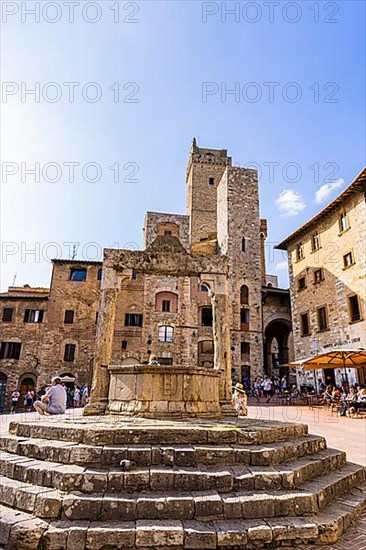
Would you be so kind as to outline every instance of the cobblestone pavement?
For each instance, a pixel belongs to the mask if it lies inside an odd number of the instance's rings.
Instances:
[[[274,420],[279,421],[304,423],[309,426],[309,433],[316,435],[324,436],[327,441],[328,447],[346,451],[348,461],[365,466],[366,466],[366,417],[352,418],[342,417],[335,413],[331,413],[329,409],[324,409],[319,407],[311,409],[307,406],[285,406],[272,403],[267,404],[263,398],[260,403],[250,398],[249,401],[249,418],[261,420]]]
[[[346,451],[348,460],[366,466],[366,418],[352,418],[342,417],[327,410],[319,408],[310,409],[306,406],[283,406],[270,403],[266,404],[263,399],[259,404],[249,399],[249,417],[264,420],[298,421],[308,424],[310,433],[323,436],[327,439],[328,446]],[[323,546],[317,545],[305,548],[311,550],[358,550],[366,550],[366,512],[354,527],[350,527],[338,543],[330,546]]]
[[[328,550],[366,550],[366,514],[364,514],[354,527],[350,527],[342,538],[339,542],[333,545],[329,546],[321,546],[317,545],[313,546],[305,547],[309,550],[325,550],[325,548]]]

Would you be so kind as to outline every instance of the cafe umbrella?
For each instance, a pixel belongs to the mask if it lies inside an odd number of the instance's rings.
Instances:
[[[303,360],[299,362],[303,370],[316,370],[332,368],[344,369],[345,379],[348,385],[347,368],[361,369],[365,372],[364,370],[366,366],[366,349],[356,349],[338,348],[336,349],[330,350]]]

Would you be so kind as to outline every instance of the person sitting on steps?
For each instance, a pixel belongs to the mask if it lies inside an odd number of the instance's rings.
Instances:
[[[44,415],[47,413],[52,415],[57,414],[61,414],[65,413],[66,409],[66,403],[67,397],[65,388],[61,384],[61,379],[58,377],[53,377],[52,380],[52,385],[42,397],[40,401],[36,401],[34,404],[35,409],[39,414]]]

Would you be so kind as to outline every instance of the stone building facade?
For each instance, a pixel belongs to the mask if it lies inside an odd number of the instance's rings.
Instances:
[[[5,399],[16,388],[20,388],[21,398],[29,388],[41,387],[49,383],[51,377],[56,374],[77,376],[78,383],[89,382],[91,365],[94,354],[97,316],[99,301],[102,262],[81,262],[69,260],[54,260],[50,288],[10,287],[7,292],[0,294],[0,408],[4,406]]]
[[[272,373],[278,362],[285,362],[292,358],[289,342],[291,327],[289,291],[278,289],[276,279],[265,274],[265,239],[267,235],[267,222],[260,219],[257,174],[255,170],[233,167],[226,150],[205,149],[198,147],[194,139],[190,152],[186,175],[187,193],[187,210],[185,215],[148,212],[145,219],[142,251],[105,250],[103,262],[86,262],[75,260],[54,260],[50,289],[11,289],[0,296],[2,311],[9,307],[9,302],[16,302],[19,310],[10,321],[0,321],[1,342],[20,341],[22,348],[18,358],[0,358],[0,375],[3,381],[3,396],[20,383],[25,373],[38,386],[44,385],[54,373],[75,375],[78,383],[90,382],[91,368],[96,352],[97,318],[104,309],[100,290],[110,283],[113,306],[110,310],[111,335],[109,365],[146,363],[151,353],[157,356],[161,364],[200,366],[212,368],[215,358],[211,291],[219,293],[227,302],[227,347],[225,359],[235,380],[241,380],[247,375],[253,377],[264,372]],[[40,322],[25,322],[24,309],[44,309]],[[35,358],[31,364],[28,350],[32,350]]]
[[[341,346],[347,348],[366,348],[365,298],[366,294],[366,170],[364,169],[346,189],[320,212],[282,242],[276,247],[288,252],[291,297],[293,318],[295,356],[297,360]],[[323,378],[330,382],[341,382],[343,372],[323,372]],[[357,379],[357,374],[352,368],[348,373],[349,382],[354,383]],[[362,371],[359,371],[360,381],[364,382]]]

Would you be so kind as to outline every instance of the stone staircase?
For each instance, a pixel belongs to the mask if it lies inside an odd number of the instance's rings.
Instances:
[[[250,420],[200,421],[155,421],[139,418],[80,418],[71,422],[63,416],[34,422],[11,422],[9,433],[0,438],[0,547],[9,550],[32,550],[193,549],[255,549],[318,543],[328,545],[337,541],[347,527],[357,519],[366,506],[365,468],[348,463],[344,452],[327,448],[324,438],[307,434],[307,425]]]

